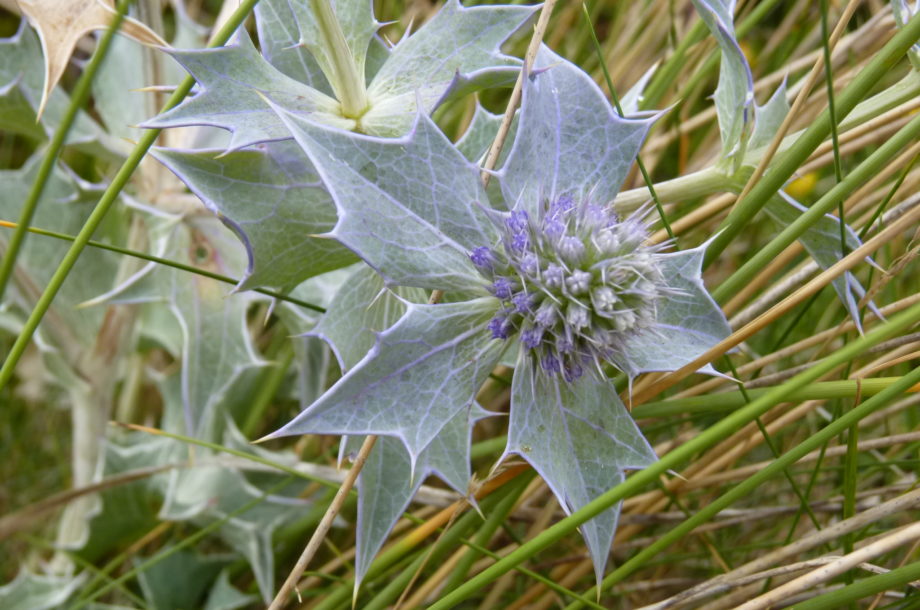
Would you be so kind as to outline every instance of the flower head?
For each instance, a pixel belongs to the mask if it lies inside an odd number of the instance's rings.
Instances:
[[[657,247],[643,245],[649,233],[641,213],[621,221],[609,208],[596,204],[587,197],[579,202],[567,194],[550,201],[545,201],[539,218],[533,218],[523,211],[514,210],[500,224],[501,242],[495,249],[484,246],[475,249],[470,256],[482,275],[488,280],[490,292],[504,304],[489,325],[494,338],[507,339],[517,332],[523,347],[532,351],[547,373],[560,373],[567,382],[581,377],[586,364],[608,360],[630,334],[649,326],[656,320],[657,301],[669,291],[656,259]]]

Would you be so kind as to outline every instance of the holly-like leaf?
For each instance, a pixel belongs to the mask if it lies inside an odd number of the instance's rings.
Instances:
[[[56,350],[73,365],[94,343],[105,313],[100,308],[80,309],[76,305],[110,290],[118,267],[118,259],[100,250],[92,249],[78,260],[39,328],[43,340],[39,345]],[[51,174],[37,206],[33,220],[33,226],[72,235],[79,232],[101,192],[97,185],[87,184],[57,166]],[[27,237],[17,258],[12,280],[16,290],[6,295],[7,303],[15,303],[15,311],[29,312],[69,247],[68,243],[35,235]],[[0,218],[15,221],[36,177],[41,161],[41,154],[35,154],[20,169],[0,171]],[[5,244],[10,232],[6,230],[0,236],[0,243]]]
[[[365,74],[365,61],[370,41],[380,25],[373,16],[373,0],[330,0],[330,5],[340,26],[347,46],[353,59],[357,73],[361,75]],[[316,9],[316,3],[300,0],[287,3],[298,29],[297,36],[289,46],[299,46],[308,49],[325,75],[336,74],[335,60],[332,54],[337,51],[329,45],[324,34],[325,29],[320,22]]]
[[[426,292],[420,289],[396,287],[392,291],[386,288],[381,277],[367,266],[362,266],[353,273],[336,295],[326,313],[322,316],[310,335],[322,338],[329,344],[336,356],[343,371],[351,370],[373,347],[378,333],[383,332],[402,317],[406,310],[406,301],[421,303],[426,300]]]
[[[200,607],[206,596],[211,584],[231,558],[227,556],[205,556],[190,550],[181,549],[169,554],[138,573],[138,580],[145,599],[155,609]],[[134,563],[141,563],[142,558],[136,558]]]
[[[516,206],[535,218],[543,201],[556,199],[562,195],[581,196],[591,191],[594,201],[605,202],[614,198],[636,156],[653,119],[623,119],[613,110],[601,91],[588,75],[543,46],[537,54],[533,72],[525,81],[518,134],[507,161],[499,173],[506,204],[509,208]]]
[[[292,142],[276,142],[223,154],[219,151],[184,151],[172,149],[155,149],[154,156],[178,176],[239,238],[245,247],[249,261],[240,289],[262,286],[290,289],[310,277],[351,264],[357,260],[353,253],[335,240],[315,236],[329,231],[336,222],[335,206],[305,154]]]
[[[333,96],[332,90],[320,67],[307,47],[297,44],[300,34],[293,4],[290,0],[262,0],[256,6],[255,10],[257,31],[261,49],[265,59],[282,73],[327,95]]]
[[[485,336],[483,330],[498,306],[496,299],[484,298],[466,302],[435,305],[408,304],[406,314],[392,327],[381,333],[374,348],[324,395],[285,426],[266,438],[274,438],[297,434],[378,434],[398,437],[406,446],[413,462],[457,413],[471,408],[477,390],[496,363],[504,345]]]
[[[415,465],[403,442],[397,438],[385,436],[380,437],[372,450],[358,479],[358,503],[357,538],[355,564],[355,585],[357,589],[377,553],[383,545],[396,522],[403,513],[427,476],[435,474],[461,495],[467,496],[470,477],[470,447],[472,426],[475,421],[491,414],[474,403],[470,409],[461,410],[449,421],[416,460]],[[343,450],[348,453],[356,453],[365,437],[350,437]]]
[[[840,221],[838,217],[826,214],[800,236],[799,241],[809,254],[823,270],[832,266],[842,258]],[[861,333],[862,328],[858,303],[865,294],[865,290],[853,274],[848,271],[831,281],[835,292]],[[770,199],[764,207],[765,212],[781,227],[785,227],[793,223],[807,209],[781,190],[777,196]],[[846,247],[849,253],[860,247],[861,241],[848,225],[844,229]],[[869,304],[874,309],[875,304]]]
[[[697,11],[718,43],[721,51],[721,65],[718,85],[714,95],[723,148],[722,153],[723,157],[732,156],[746,141],[754,105],[752,72],[742,50],[735,37],[733,17],[736,0],[692,0]]]
[[[246,313],[252,297],[244,293],[228,297],[226,284],[187,272],[150,264],[113,292],[101,298],[117,302],[151,302],[167,304],[181,330],[181,377],[181,392],[185,425],[176,424],[174,431],[214,441],[222,426],[221,405],[236,384],[246,382],[264,363],[255,352],[247,326]],[[170,217],[166,215],[152,218],[150,232],[157,247],[158,255],[230,276],[239,276],[244,264],[234,237],[217,219],[209,216]]]
[[[482,293],[483,280],[469,259],[469,253],[477,246],[494,243],[497,238],[494,226],[478,206],[485,205],[486,198],[478,179],[478,169],[458,152],[428,117],[420,115],[411,133],[399,139],[384,139],[350,134],[319,126],[276,107],[282,119],[315,166],[338,209],[338,222],[329,234],[352,249],[389,281],[398,285]]]
[[[149,119],[157,113],[162,102],[159,97],[141,89],[152,86],[177,86],[185,75],[184,69],[168,56],[123,37],[114,37],[105,60],[99,68],[92,83],[93,108],[99,115],[109,134],[134,141],[139,139],[141,131],[137,126]],[[174,45],[200,47],[206,43],[206,31],[180,10],[175,13],[175,33],[171,40]]]
[[[45,60],[44,85],[37,115],[41,116],[50,94],[62,75],[80,38],[93,31],[108,28],[116,14],[113,0],[69,0],[63,3],[38,0],[18,0],[18,4],[24,15],[38,32]],[[160,46],[167,46],[166,42],[145,25],[127,16],[119,29],[119,33],[145,44]]]
[[[440,103],[484,87],[514,83],[520,60],[501,53],[499,46],[533,16],[536,6],[487,6],[464,8],[458,0],[449,0],[430,21],[412,35],[404,38],[394,47],[386,61],[375,75],[368,89],[371,107],[361,119],[364,132],[377,135],[390,136],[402,135],[410,128],[418,111],[429,113]]]
[[[201,85],[202,90],[167,112],[145,123],[144,127],[161,128],[195,125],[208,125],[229,130],[232,134],[229,149],[234,150],[259,142],[287,139],[290,135],[261,96],[267,96],[293,113],[308,117],[312,120],[350,129],[355,126],[354,121],[342,117],[339,103],[335,99],[283,74],[266,61],[255,48],[245,29],[240,29],[232,43],[219,48],[198,50],[173,50],[169,53],[192,74]]]
[[[679,369],[732,333],[731,329],[722,311],[706,290],[701,278],[702,263],[706,245],[694,249],[659,255],[658,259],[662,275],[673,292],[658,302],[655,325],[628,338],[623,352],[614,356],[613,360],[620,369],[632,377],[642,372],[667,371]],[[706,365],[700,372],[716,374],[711,365]]]
[[[763,147],[771,143],[790,109],[786,96],[786,81],[784,80],[766,103],[762,106],[755,104],[755,113],[756,121],[747,148],[751,150]],[[753,166],[757,163],[746,163]]]
[[[570,514],[624,480],[626,469],[642,469],[658,459],[620,400],[611,382],[606,379],[599,379],[593,371],[572,383],[566,383],[558,376],[547,376],[530,357],[522,357],[515,371],[512,385],[511,416],[506,454],[518,454],[530,463],[556,495],[566,512]],[[602,579],[620,508],[618,503],[583,525],[581,529],[593,561],[598,582]]]

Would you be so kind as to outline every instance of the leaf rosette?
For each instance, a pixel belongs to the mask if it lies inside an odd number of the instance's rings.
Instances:
[[[250,259],[240,289],[268,286],[289,290],[309,278],[356,262],[354,255],[336,241],[316,237],[333,227],[335,209],[308,159],[290,143],[291,134],[269,104],[311,121],[375,136],[398,137],[407,134],[419,112],[430,113],[441,104],[484,87],[512,84],[519,71],[520,59],[501,53],[500,46],[534,14],[535,6],[500,6],[465,7],[456,0],[448,1],[429,22],[391,46],[376,34],[381,24],[375,19],[371,0],[263,0],[256,9],[259,50],[243,28],[229,45],[212,49],[167,51],[199,82],[195,94],[176,107],[142,124],[146,127],[161,128],[199,127],[193,134],[198,144],[194,149],[160,148],[153,153],[236,233]]]
[[[542,475],[566,511],[573,512],[624,479],[626,470],[646,467],[656,459],[604,372],[609,364],[629,375],[678,368],[729,334],[730,327],[701,282],[702,248],[673,253],[645,245],[647,227],[642,214],[621,219],[610,207],[655,117],[621,119],[586,73],[543,46],[524,85],[517,135],[502,169],[496,173],[499,200],[491,202],[480,181],[480,169],[454,146],[422,112],[408,135],[397,139],[376,138],[322,126],[277,106],[275,110],[310,160],[336,205],[338,221],[328,235],[349,247],[390,285],[449,291],[450,302],[434,305],[403,301],[399,319],[378,332],[373,346],[360,360],[342,361],[346,374],[328,391],[270,438],[296,434],[382,435],[388,449],[404,456],[384,478],[372,452],[369,464],[379,487],[361,486],[362,494],[379,502],[359,508],[358,581],[385,538],[386,532],[409,502],[418,474],[438,473],[459,492],[468,474],[469,425],[485,414],[476,401],[477,391],[510,345],[521,344],[511,394],[511,417],[506,455],[519,454]],[[620,507],[614,506],[581,528],[600,576],[611,544]],[[319,327],[335,328],[338,315],[335,301]],[[384,482],[394,491],[401,476],[402,493],[381,493]]]

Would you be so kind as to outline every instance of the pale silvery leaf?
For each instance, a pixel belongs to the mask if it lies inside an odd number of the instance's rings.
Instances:
[[[798,240],[822,270],[831,267],[842,258],[840,220],[836,216],[825,214],[801,236]],[[848,271],[831,281],[836,293],[860,332],[862,328],[858,304],[859,300],[865,295],[865,290],[853,274]],[[770,199],[764,207],[764,211],[781,227],[785,227],[793,223],[807,209],[781,190],[777,196]],[[861,243],[858,237],[848,225],[845,228],[846,246],[849,253],[860,247]],[[871,309],[875,310],[874,304],[870,304]]]
[[[756,121],[747,146],[748,150],[764,147],[771,143],[790,109],[786,96],[786,83],[785,79],[780,85],[768,101],[763,106],[755,104],[755,113]]]
[[[472,120],[464,133],[456,143],[456,147],[468,160],[477,164],[484,159],[496,135],[502,120],[502,116],[488,111],[477,102]],[[509,134],[508,142],[513,142],[513,135]]]
[[[692,0],[697,11],[718,43],[721,50],[722,64],[720,68],[719,82],[714,95],[721,135],[723,157],[733,156],[746,141],[753,108],[753,79],[749,65],[735,37],[733,17],[735,0]]]
[[[338,210],[338,222],[329,234],[348,246],[393,284],[423,288],[482,292],[483,280],[470,261],[469,252],[477,245],[494,242],[496,236],[494,227],[477,205],[484,205],[486,198],[478,179],[478,169],[457,151],[428,117],[420,114],[412,133],[397,139],[383,139],[351,134],[317,125],[279,109],[279,115],[316,167]]]
[[[490,414],[474,403],[472,407],[456,413],[414,463],[404,444],[397,438],[385,436],[379,437],[358,478],[358,496],[357,545],[355,561],[355,588],[359,587],[374,557],[383,545],[396,522],[406,509],[426,477],[435,474],[461,495],[467,496],[470,477],[470,439],[473,423]],[[343,451],[355,454],[364,441],[364,437],[349,437]]]
[[[393,291],[386,288],[381,277],[367,266],[362,266],[353,273],[336,295],[326,313],[321,317],[316,326],[309,334],[323,339],[330,345],[343,371],[348,371],[360,361],[374,346],[377,334],[384,331],[400,319],[406,310],[406,300],[414,302],[424,302],[428,297],[422,289],[394,287]]]
[[[34,574],[23,566],[13,581],[0,587],[0,606],[14,610],[50,610],[61,607],[75,592],[85,579],[85,572],[74,578]]]
[[[534,14],[535,6],[486,6],[465,8],[456,0],[449,0],[428,23],[411,35],[400,40],[373,79],[368,89],[371,107],[361,120],[365,132],[377,135],[398,136],[410,128],[419,110],[429,113],[445,99],[496,84],[513,83],[520,60],[500,53],[500,45]]]
[[[627,340],[626,349],[612,359],[617,366],[631,377],[643,372],[667,371],[679,369],[718,343],[732,332],[722,311],[708,293],[702,281],[702,263],[706,244],[693,249],[659,255],[658,261],[667,284],[675,292],[657,302],[657,315],[655,324]],[[716,374],[711,365],[707,365],[699,372]]]
[[[109,134],[134,141],[140,138],[141,130],[136,126],[151,118],[158,112],[161,101],[158,97],[141,89],[152,86],[174,86],[180,83],[185,74],[184,69],[171,58],[128,38],[117,36],[111,40],[111,48],[92,81],[93,107],[100,117]],[[206,42],[206,30],[194,22],[181,10],[175,10],[175,33],[170,44],[180,47],[203,47]]]
[[[379,26],[373,15],[373,0],[329,0],[330,5],[339,23],[347,45],[353,58],[357,72],[362,76],[365,72],[365,60],[370,42]],[[317,18],[315,10],[316,3],[302,0],[294,0],[287,3],[299,30],[297,37],[289,45],[304,47],[310,51],[314,59],[327,77],[335,72],[335,61],[332,55],[336,51],[327,47],[323,27]]]
[[[233,586],[230,581],[230,569],[225,569],[220,574],[216,582],[209,588],[207,599],[204,606],[204,610],[237,610],[241,608],[251,607],[256,600],[256,596],[243,593]]]
[[[239,238],[246,249],[249,261],[240,289],[269,285],[284,290],[292,288],[308,278],[352,263],[357,260],[353,253],[335,240],[315,236],[329,231],[336,222],[335,206],[303,152],[292,142],[274,142],[224,154],[219,151],[184,151],[172,149],[155,149],[153,155],[180,178]]]
[[[102,308],[76,308],[79,304],[111,289],[118,267],[118,260],[101,250],[93,249],[79,259],[70,274],[70,281],[65,282],[39,328],[41,346],[59,351],[62,357],[72,365],[76,364],[95,343],[105,312]],[[101,193],[99,186],[86,184],[57,166],[52,171],[40,198],[32,222],[34,226],[71,235],[79,232]],[[28,235],[17,258],[11,285],[16,290],[8,290],[3,299],[8,304],[15,303],[14,311],[29,312],[69,247],[67,242],[36,235]],[[22,206],[36,178],[43,155],[38,153],[27,160],[21,169],[0,171],[0,219],[19,219]],[[0,250],[4,250],[11,231],[4,231],[0,236]]]
[[[320,67],[306,46],[297,44],[300,34],[294,10],[294,4],[289,0],[262,0],[256,6],[255,10],[257,31],[262,53],[267,61],[281,72],[290,77],[330,96],[334,95],[330,86]]]
[[[725,102],[720,106],[719,90],[716,94],[716,104],[721,128],[731,120],[735,123],[740,115],[745,125],[750,118],[747,99],[751,101],[755,122],[749,136],[746,127],[742,127],[740,139],[729,149],[723,128],[723,156],[732,154],[736,149],[747,150],[761,148],[770,144],[790,109],[786,96],[786,81],[779,86],[767,103],[761,106],[753,102],[753,82],[747,61],[737,44],[731,24],[734,2],[722,3],[716,0],[709,4],[704,0],[693,1],[722,48],[723,63],[720,69],[720,89],[725,81],[731,87],[733,103],[736,110],[726,110]],[[827,215],[804,232],[798,239],[820,267],[827,269],[841,259],[839,218]],[[865,291],[850,271],[832,281],[836,292],[857,326],[861,328],[857,303]],[[782,228],[795,220],[804,209],[781,190],[778,195],[767,202],[764,209]],[[861,244],[850,228],[845,228],[847,246],[851,251]],[[736,164],[756,164],[753,157],[745,159],[738,156]],[[740,90],[743,79],[747,79],[746,92],[742,97]],[[745,107],[739,115],[739,106]]]
[[[614,198],[636,156],[653,119],[623,119],[617,115],[593,80],[585,73],[542,46],[536,57],[533,73],[525,81],[518,134],[507,160],[499,174],[507,207],[517,207],[532,215],[536,214],[542,201],[556,199],[564,195],[579,197],[591,191],[593,200],[604,203]]]
[[[644,73],[636,83],[624,94],[620,100],[620,106],[623,110],[624,116],[629,116],[634,115],[640,112],[640,105],[643,99],[643,94],[645,89],[658,66],[657,62]]]
[[[571,383],[564,382],[557,376],[547,376],[530,357],[521,357],[512,382],[511,417],[506,454],[518,454],[528,461],[546,482],[569,515],[581,508],[601,494],[625,480],[624,469],[641,469],[654,463],[657,458],[620,400],[613,385],[607,379],[598,379],[595,373],[591,372]],[[593,560],[598,583],[602,579],[620,508],[619,503],[580,527]]]
[[[138,581],[145,600],[151,608],[161,609],[172,608],[188,608],[195,607],[205,595],[210,585],[232,558],[227,556],[203,555],[191,550],[181,549],[167,555],[138,573]],[[149,558],[135,557],[134,561],[136,565]],[[164,550],[174,550],[167,546]]]
[[[290,138],[289,134],[260,96],[265,95],[294,112],[312,119],[346,128],[352,128],[355,122],[341,117],[339,101],[281,73],[267,62],[257,51],[245,30],[240,29],[230,45],[212,49],[180,51],[170,50],[170,54],[192,74],[200,84],[201,90],[174,108],[145,123],[144,127],[159,128],[195,125],[206,125],[224,128],[232,132],[230,149],[237,149],[258,142]]]
[[[175,431],[212,441],[222,428],[222,405],[236,384],[248,382],[259,368],[266,364],[255,352],[247,325],[246,313],[252,297],[245,294],[227,295],[227,285],[211,279],[151,263],[116,290],[102,298],[116,302],[145,302],[166,303],[181,330],[181,382],[184,424]],[[239,275],[244,265],[235,237],[215,218],[208,216],[172,217],[151,218],[150,232],[157,246],[157,255],[226,275]]]
[[[497,361],[504,344],[489,339],[481,332],[499,305],[495,299],[483,298],[467,302],[436,305],[408,305],[406,314],[394,325],[380,334],[374,348],[324,395],[285,426],[266,438],[273,438],[296,434],[377,434],[395,436],[402,439],[414,461],[453,416],[472,405],[477,390]]]

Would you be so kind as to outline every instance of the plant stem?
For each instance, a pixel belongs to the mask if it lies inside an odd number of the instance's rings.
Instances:
[[[329,0],[311,0],[310,4],[314,12],[323,39],[322,43],[332,64],[330,68],[333,74],[326,74],[342,107],[344,117],[356,119],[363,115],[369,106],[364,75],[359,73],[358,66],[333,8]]]
[[[150,129],[144,133],[131,153],[119,170],[76,237],[72,245],[59,265],[41,296],[31,312],[0,370],[0,389],[4,388],[11,379],[18,363],[38,326],[80,255],[95,231],[160,133],[161,129]],[[214,47],[223,45],[236,30],[259,0],[243,0],[240,5],[209,46]],[[184,99],[195,85],[195,79],[189,75],[181,83],[166,103],[163,111],[172,108]]]
[[[0,299],[2,299],[17,258],[47,182],[55,166],[68,134],[79,111],[85,104],[91,89],[92,82],[108,51],[115,34],[123,22],[130,0],[121,0],[118,4],[116,13],[109,27],[100,40],[96,50],[77,82],[71,97],[70,102],[47,149],[46,149],[34,181],[21,210],[18,223],[0,263]]]
[[[268,610],[279,610],[284,607],[306,568],[324,540],[334,520],[345,501],[377,440],[377,435],[368,435],[365,440],[356,458],[353,466],[339,488],[332,502],[315,530],[303,552],[294,567],[271,603]]]

